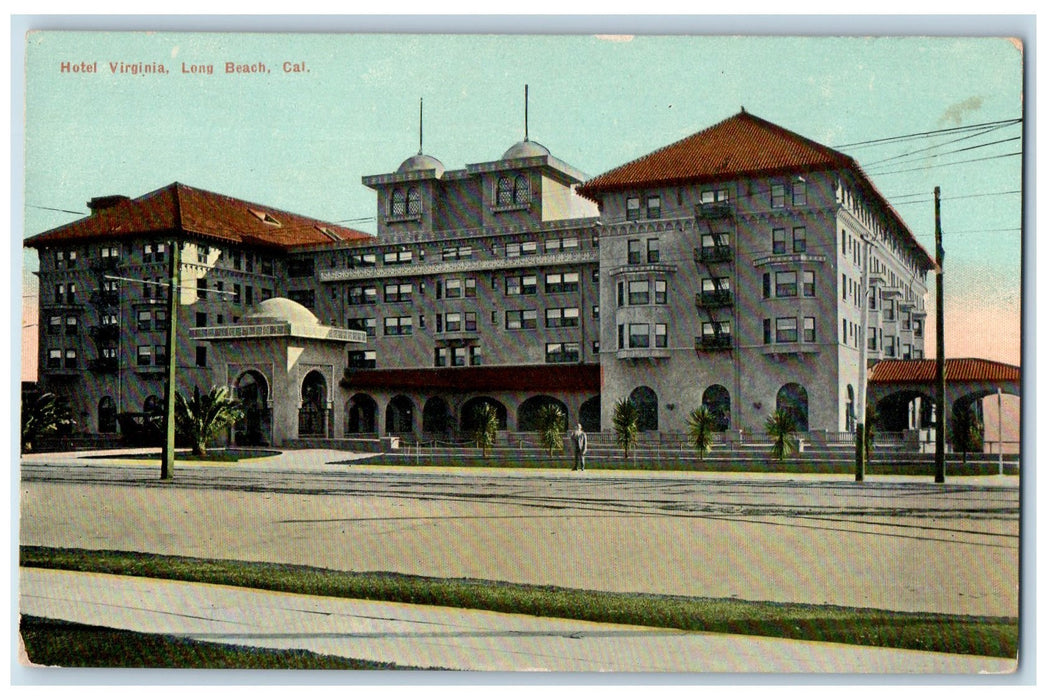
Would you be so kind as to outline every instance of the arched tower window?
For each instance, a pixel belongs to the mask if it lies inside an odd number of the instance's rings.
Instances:
[[[512,204],[514,200],[514,182],[512,178],[507,176],[503,176],[498,179],[497,185],[496,204],[499,206],[507,206]]]
[[[407,200],[404,191],[400,189],[394,189],[391,196],[390,215],[394,217],[401,217],[406,215],[407,211]]]
[[[411,216],[417,215],[421,213],[421,195],[417,187],[408,188],[407,195],[407,214]]]

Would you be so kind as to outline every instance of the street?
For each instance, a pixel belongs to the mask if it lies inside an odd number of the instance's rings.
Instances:
[[[599,590],[854,606],[898,610],[1001,616],[1018,615],[1019,493],[1017,477],[955,477],[942,486],[926,478],[874,477],[856,484],[852,477],[697,473],[471,469],[357,466],[349,453],[314,450],[228,466],[178,465],[172,482],[160,482],[156,466],[126,461],[34,457],[22,464],[20,542],[26,545],[119,550],[297,564],[353,571],[387,571],[439,577],[461,577]]]

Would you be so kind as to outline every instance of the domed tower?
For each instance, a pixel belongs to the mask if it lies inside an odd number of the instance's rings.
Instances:
[[[388,232],[416,232],[432,230],[432,218],[437,187],[445,172],[445,167],[441,161],[433,156],[425,154],[423,149],[422,104],[420,100],[419,121],[419,148],[418,153],[404,160],[394,173],[362,177],[363,184],[376,190],[378,207],[377,216],[379,237]]]

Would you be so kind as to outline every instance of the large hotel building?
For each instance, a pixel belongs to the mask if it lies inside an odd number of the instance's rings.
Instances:
[[[179,389],[231,385],[249,410],[232,437],[239,444],[286,444],[294,439],[402,435],[423,439],[451,439],[470,430],[476,405],[493,404],[505,431],[533,431],[540,408],[553,402],[589,431],[609,429],[614,403],[629,398],[639,407],[643,430],[682,432],[688,412],[702,403],[712,408],[721,430],[758,429],[776,407],[791,411],[804,431],[848,432],[854,428],[868,367],[882,358],[921,359],[928,273],[934,262],[852,158],[743,111],[711,127],[591,179],[532,140],[516,143],[497,160],[451,169],[422,152],[407,159],[394,172],[362,178],[378,199],[376,236],[176,183],[136,198],[105,196],[90,201],[91,215],[27,239],[40,258],[40,383],[70,400],[81,431],[103,434],[118,432],[118,414],[150,411],[163,399],[170,246],[180,249],[176,360]]]

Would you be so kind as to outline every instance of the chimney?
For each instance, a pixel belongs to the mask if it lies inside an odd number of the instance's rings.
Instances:
[[[123,195],[109,195],[107,196],[95,197],[89,200],[87,204],[92,214],[96,214],[101,211],[112,208],[125,201],[130,201],[130,197]]]

